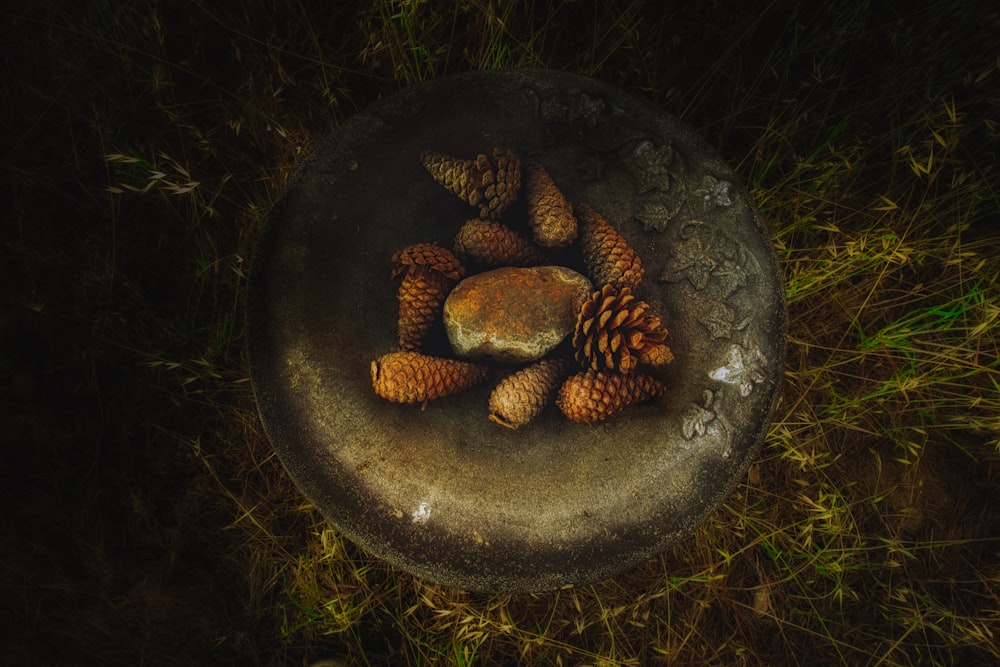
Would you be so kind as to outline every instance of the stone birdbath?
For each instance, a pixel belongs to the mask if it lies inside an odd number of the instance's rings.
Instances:
[[[753,459],[769,424],[782,369],[786,323],[782,286],[766,229],[732,170],[687,126],[637,98],[594,80],[548,70],[483,71],[435,80],[389,96],[341,126],[304,164],[273,211],[253,263],[248,296],[247,329],[252,380],[263,423],[279,457],[306,497],[344,534],[369,552],[421,578],[453,587],[484,592],[536,592],[590,583],[621,573],[685,537],[726,499]],[[428,148],[456,155],[473,154],[502,145],[544,165],[567,197],[598,209],[642,258],[647,276],[636,292],[664,319],[675,360],[658,375],[666,392],[599,424],[572,423],[551,406],[517,430],[487,420],[487,400],[495,382],[516,368],[517,360],[490,359],[487,381],[452,396],[413,405],[387,402],[372,390],[371,363],[397,347],[397,283],[390,279],[392,255],[404,246],[432,241],[448,246],[462,222],[475,215],[470,206],[434,184],[419,159]],[[456,357],[442,326],[429,334],[429,353]],[[586,273],[569,253],[552,263]],[[524,215],[522,202],[513,203],[509,216]],[[490,336],[468,345],[491,345]]]

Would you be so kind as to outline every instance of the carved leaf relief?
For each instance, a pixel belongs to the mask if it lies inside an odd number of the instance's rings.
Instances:
[[[762,352],[756,347],[749,351],[745,350],[739,345],[733,344],[728,348],[726,364],[709,373],[712,379],[736,386],[743,397],[750,396],[756,384],[763,383],[767,379],[764,370],[768,362]]]
[[[686,278],[696,289],[704,289],[708,284],[711,274],[717,268],[717,263],[710,252],[710,243],[702,238],[704,223],[696,222],[685,225],[680,234],[681,238],[672,248],[671,257],[667,260],[664,271],[660,274],[660,280],[667,282],[677,282]]]
[[[732,202],[730,196],[731,183],[718,179],[711,175],[706,175],[697,189],[692,192],[693,196],[699,199],[704,205],[722,207],[730,206]]]

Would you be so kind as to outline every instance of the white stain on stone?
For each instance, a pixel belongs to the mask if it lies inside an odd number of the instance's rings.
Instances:
[[[431,515],[431,509],[428,503],[424,502],[421,502],[416,510],[411,515],[411,519],[412,523],[421,525],[426,523],[429,519]]]
[[[763,371],[768,361],[757,347],[747,351],[735,344],[728,347],[726,364],[709,373],[712,379],[737,386],[741,395],[745,397],[750,395],[756,385],[767,379]]]

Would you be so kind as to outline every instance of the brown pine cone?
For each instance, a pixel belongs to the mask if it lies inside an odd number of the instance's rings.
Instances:
[[[520,188],[521,174],[520,160],[512,150],[493,148],[491,157],[481,153],[474,159],[463,159],[432,151],[424,151],[420,157],[422,163],[435,181],[466,202],[480,208],[480,216],[484,218],[497,219],[515,199]]]
[[[474,206],[479,206],[484,200],[484,188],[493,183],[495,175],[486,154],[479,154],[475,160],[459,158],[435,151],[425,151],[419,156],[422,164],[436,182],[441,185],[464,201]]]
[[[450,359],[430,356],[410,351],[400,351],[386,354],[371,363],[371,377],[374,390],[380,396],[393,402],[406,403],[417,403],[457,393],[482,382],[488,376],[488,368],[482,365]]]
[[[571,204],[558,189],[548,172],[542,164],[534,161],[527,161],[524,166],[526,201],[530,225],[535,243],[545,248],[563,248],[577,238],[578,228]]]
[[[605,285],[593,294],[580,308],[572,340],[576,357],[584,368],[594,370],[611,370],[626,374],[632,372],[640,362],[656,366],[663,365],[673,360],[673,355],[664,342],[668,332],[661,324],[660,318],[650,313],[648,304],[635,298],[630,288],[617,289],[611,285]]]
[[[657,367],[664,366],[674,361],[674,356],[670,348],[664,343],[647,347],[642,352],[639,359],[640,363],[650,366]]]
[[[398,293],[399,308],[398,321],[398,339],[402,350],[416,351],[421,349],[425,335],[440,315],[444,301],[454,285],[465,273],[465,268],[452,252],[434,243],[417,243],[404,248],[393,255],[393,277],[403,274]]]
[[[629,287],[634,289],[641,283],[644,273],[640,259],[621,234],[602,216],[587,204],[580,204],[575,208],[579,217],[581,245],[586,266],[596,287],[610,284],[616,287]]]
[[[403,350],[418,351],[422,348],[426,335],[441,314],[445,300],[456,282],[438,272],[419,268],[406,272],[401,282],[398,291],[399,310],[397,323],[399,344]]]
[[[516,429],[528,423],[551,401],[565,374],[566,364],[563,359],[552,359],[537,362],[516,372],[500,381],[492,392],[489,399],[489,419],[505,427]]]
[[[491,266],[532,266],[546,263],[546,258],[544,253],[516,231],[501,223],[489,220],[473,219],[463,224],[456,235],[453,246],[457,255]]]
[[[414,267],[423,267],[430,269],[456,281],[465,275],[465,268],[457,257],[449,249],[439,246],[436,242],[412,244],[398,251],[392,257],[393,268],[392,277],[396,277]]]
[[[482,218],[498,219],[501,215],[516,199],[521,186],[521,161],[515,153],[509,149],[494,148],[492,153],[495,175],[494,182],[485,188],[484,193],[486,200],[485,211],[482,207],[480,213]]]
[[[654,398],[664,393],[666,388],[664,384],[652,376],[636,373],[626,375],[610,372],[588,370],[572,376],[563,383],[555,402],[567,418],[573,421],[591,424],[601,421],[632,405]]]

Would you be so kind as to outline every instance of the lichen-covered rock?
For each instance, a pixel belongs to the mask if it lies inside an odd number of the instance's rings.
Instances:
[[[568,268],[557,266],[542,266],[526,268],[506,267],[471,276],[458,283],[451,292],[444,306],[444,322],[450,344],[456,355],[467,358],[489,358],[502,361],[523,362],[540,359],[553,349],[573,331],[579,309],[591,294],[592,285],[586,277]]]

